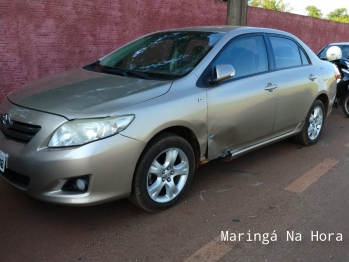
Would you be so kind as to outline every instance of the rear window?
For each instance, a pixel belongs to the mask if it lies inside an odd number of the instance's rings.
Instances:
[[[300,66],[302,65],[302,61],[298,45],[293,41],[289,39],[281,37],[277,37],[272,36],[270,39],[274,53],[275,60],[277,69],[281,69],[286,68]]]

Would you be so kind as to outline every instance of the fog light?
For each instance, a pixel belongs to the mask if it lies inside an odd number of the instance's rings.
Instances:
[[[87,181],[84,179],[79,178],[79,179],[76,180],[75,185],[78,190],[82,191],[86,191],[87,187]]]
[[[89,182],[90,180],[89,175],[84,175],[86,176],[81,176],[76,178],[72,178],[66,181],[65,183],[62,187],[62,191],[71,192],[77,194],[79,194],[87,192],[89,186]]]

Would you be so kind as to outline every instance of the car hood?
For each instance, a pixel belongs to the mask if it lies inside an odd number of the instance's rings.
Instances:
[[[34,81],[11,93],[7,98],[13,103],[23,107],[64,116],[68,119],[100,117],[104,117],[120,109],[163,95],[170,89],[172,81],[147,80],[93,72],[80,68],[59,73],[40,79]]]

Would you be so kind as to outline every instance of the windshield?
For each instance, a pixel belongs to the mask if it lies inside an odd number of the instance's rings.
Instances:
[[[341,49],[342,53],[342,58],[344,58],[349,59],[349,45],[329,45],[327,46],[320,51],[317,56],[321,59],[323,60],[327,60],[326,53],[329,48],[333,46],[337,46]]]
[[[223,36],[224,33],[201,32],[187,31],[170,31],[152,34],[139,39],[117,50],[93,64],[84,68],[95,71],[102,71],[107,73],[116,74],[129,77],[138,77],[148,79],[162,79],[166,80],[179,78],[189,73],[204,57]]]

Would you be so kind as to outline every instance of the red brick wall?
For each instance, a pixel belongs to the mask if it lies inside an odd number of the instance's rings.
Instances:
[[[215,0],[110,0],[97,1],[77,0],[57,0],[53,1],[41,0],[0,0],[0,101],[11,91],[32,80],[63,70],[80,66],[94,61],[127,42],[152,31],[179,27],[225,24],[226,4]]]
[[[334,42],[349,42],[349,24],[338,23],[326,20],[308,17],[294,14],[275,11],[258,8],[248,7],[248,19],[247,24],[250,26],[274,28],[289,32],[295,35],[308,45],[314,52],[318,52],[323,47],[329,43]]]
[[[0,0],[0,101],[11,91],[32,80],[60,71],[84,65],[93,61],[120,46],[146,33],[158,30],[180,27],[204,25],[225,25],[227,3],[216,0],[107,0],[100,1],[68,0],[57,0],[53,1],[41,0],[32,1],[28,0]],[[256,8],[248,8],[248,25],[277,28],[292,32],[300,38],[316,51],[329,42],[338,41],[349,41],[349,25],[347,25]]]

